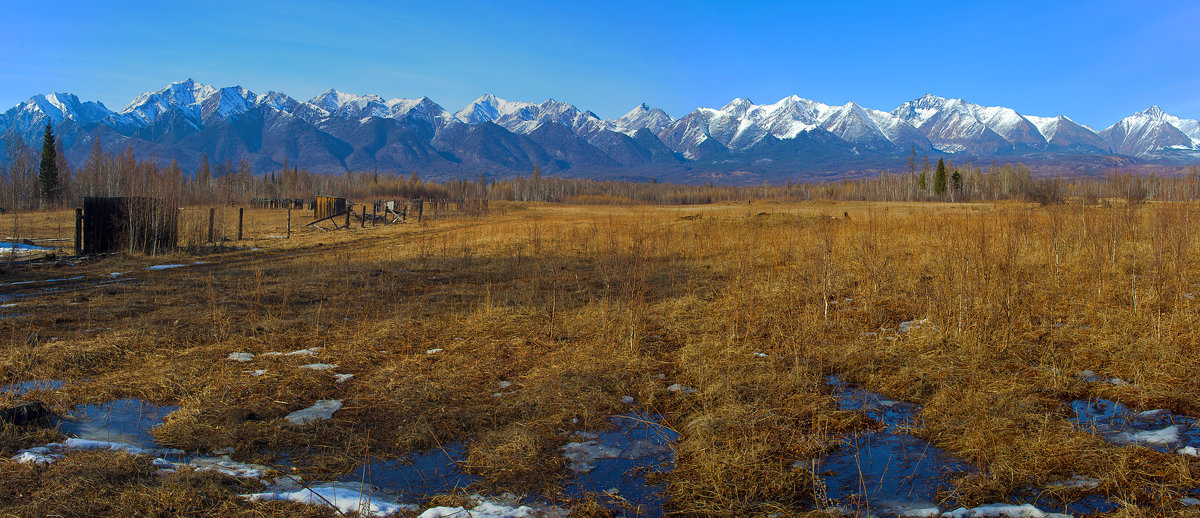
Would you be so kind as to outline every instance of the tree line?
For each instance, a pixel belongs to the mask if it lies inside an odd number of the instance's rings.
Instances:
[[[936,165],[912,152],[904,171],[851,180],[773,185],[765,181],[760,186],[690,185],[666,183],[571,179],[542,175],[536,167],[530,174],[492,180],[481,173],[476,179],[422,180],[416,170],[405,174],[393,171],[348,172],[340,174],[319,174],[285,163],[276,172],[254,175],[247,161],[212,163],[205,155],[196,171],[184,172],[174,160],[164,167],[150,160],[138,160],[130,147],[116,153],[106,153],[96,140],[83,164],[69,164],[51,127],[47,126],[39,153],[11,133],[0,142],[0,209],[17,210],[78,206],[86,196],[145,196],[171,199],[183,205],[207,205],[246,201],[253,198],[311,198],[319,194],[341,196],[356,200],[381,199],[477,199],[595,204],[646,204],[685,205],[748,200],[942,201],[1019,200],[1050,204],[1074,197],[1093,204],[1103,199],[1120,198],[1135,203],[1149,200],[1192,201],[1200,199],[1200,168],[1194,166],[1178,178],[1115,172],[1103,178],[1035,178],[1030,168],[1022,164],[993,164],[985,168],[972,163],[956,164],[939,157]]]

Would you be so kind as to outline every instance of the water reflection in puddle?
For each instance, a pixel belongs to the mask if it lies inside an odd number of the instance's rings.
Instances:
[[[61,380],[29,380],[6,385],[0,388],[0,393],[5,393],[19,398],[30,392],[45,390],[56,390],[62,388],[64,384]]]
[[[159,406],[130,398],[94,405],[78,405],[59,422],[60,430],[66,435],[83,439],[123,443],[146,449],[152,449],[158,447],[150,431],[161,424],[166,416],[178,408],[173,406]]]
[[[647,475],[669,472],[673,467],[673,452],[669,445],[679,437],[676,432],[660,424],[660,416],[648,414],[628,414],[615,416],[609,419],[616,428],[610,431],[576,434],[577,442],[569,443],[564,449],[576,475],[564,485],[564,492],[570,497],[581,498],[587,493],[607,494],[608,505],[623,516],[660,516],[665,502],[664,486],[647,480]]]
[[[422,453],[415,453],[401,460],[374,461],[360,466],[350,473],[338,479],[339,482],[364,482],[408,499],[424,499],[440,493],[447,493],[457,489],[465,488],[479,480],[478,476],[466,474],[459,468],[465,456],[465,447],[460,443],[450,443],[441,448]]]
[[[840,409],[861,411],[884,426],[880,429],[850,436],[841,448],[820,458],[797,461],[795,467],[810,470],[824,481],[825,495],[833,505],[847,509],[879,512],[897,515],[916,510],[936,508],[938,490],[944,487],[952,476],[968,469],[967,464],[923,440],[903,433],[905,428],[912,425],[919,406],[888,399],[878,394],[849,386],[835,376],[827,380],[836,392]]]
[[[1169,452],[1181,449],[1191,455],[1200,456],[1195,450],[1195,446],[1200,446],[1200,430],[1193,426],[1193,418],[1177,415],[1165,410],[1133,411],[1120,403],[1103,399],[1073,400],[1070,405],[1076,416],[1071,420],[1081,428],[1096,434],[1115,444],[1122,445],[1140,445],[1162,452]]]

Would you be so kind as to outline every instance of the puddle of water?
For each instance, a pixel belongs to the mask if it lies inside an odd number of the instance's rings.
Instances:
[[[843,447],[818,459],[802,460],[795,464],[796,468],[809,469],[824,480],[826,496],[836,505],[852,509],[867,509],[888,514],[902,514],[907,511],[936,508],[937,491],[947,484],[952,475],[966,471],[968,464],[923,440],[903,433],[905,427],[913,423],[918,406],[889,399],[878,394],[848,386],[838,378],[831,377],[828,381],[837,392],[839,406],[844,410],[858,410],[884,425],[882,429],[858,434],[847,438]]]
[[[79,405],[60,421],[60,429],[64,434],[82,439],[123,443],[145,449],[156,449],[157,445],[150,431],[162,423],[165,417],[178,408],[171,406],[164,407],[146,403],[138,399],[123,399],[97,405]]]
[[[397,495],[408,501],[425,499],[437,494],[449,492],[456,488],[464,488],[478,481],[480,477],[464,473],[459,467],[466,454],[465,447],[460,443],[450,443],[441,448],[422,453],[415,453],[402,460],[383,460],[371,462],[361,465],[352,472],[338,479],[338,482],[351,483],[364,482],[369,485],[378,487],[386,493]]]
[[[19,398],[30,392],[37,390],[56,390],[61,388],[65,384],[60,380],[28,380],[0,387],[0,392],[5,393],[9,393]]]
[[[598,455],[582,459],[572,459],[572,465],[578,468],[575,477],[563,485],[567,496],[578,498],[587,493],[607,493],[629,504],[633,508],[612,507],[624,516],[660,516],[666,499],[663,485],[648,483],[645,477],[651,473],[665,473],[673,469],[673,452],[669,445],[679,437],[674,431],[659,424],[660,416],[636,413],[616,416],[608,419],[616,426],[615,430],[584,434],[577,439],[587,439],[579,444]]]
[[[1177,415],[1165,410],[1152,410],[1140,412],[1132,410],[1118,402],[1103,399],[1074,400],[1069,404],[1076,415],[1072,420],[1077,426],[1096,434],[1115,444],[1122,445],[1137,444],[1162,452],[1171,452],[1190,445],[1200,445],[1200,430],[1193,426],[1193,418]]]

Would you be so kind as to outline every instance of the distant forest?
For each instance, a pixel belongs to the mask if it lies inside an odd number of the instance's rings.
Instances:
[[[492,180],[483,175],[471,180],[422,181],[418,172],[401,173],[390,171],[351,172],[338,175],[319,174],[285,164],[279,171],[255,176],[247,162],[210,164],[205,158],[196,171],[186,172],[173,162],[165,167],[135,158],[131,149],[108,155],[97,144],[82,165],[68,164],[59,145],[44,145],[42,150],[33,149],[18,139],[4,139],[0,167],[0,208],[10,211],[80,205],[84,196],[146,196],[172,199],[186,205],[244,202],[254,198],[310,198],[319,194],[340,196],[359,201],[382,199],[477,199],[595,204],[649,204],[682,205],[732,201],[763,200],[945,201],[1016,200],[1055,204],[1073,198],[1089,204],[1116,198],[1136,203],[1146,201],[1194,201],[1200,199],[1200,167],[1192,166],[1180,177],[1161,177],[1115,172],[1104,178],[1035,178],[1027,166],[1008,164],[984,168],[974,165],[910,160],[904,171],[851,180],[759,186],[686,185],[663,183],[584,180],[542,176],[536,168],[527,175]],[[46,179],[48,162],[54,177]]]

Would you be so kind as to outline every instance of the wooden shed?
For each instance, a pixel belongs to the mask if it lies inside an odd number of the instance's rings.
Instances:
[[[83,211],[83,254],[122,252],[136,252],[154,255],[175,250],[178,237],[178,204],[172,201],[146,197],[85,197]]]
[[[347,210],[347,202],[346,198],[327,196],[317,196],[314,206],[314,219],[319,220],[345,213]]]

